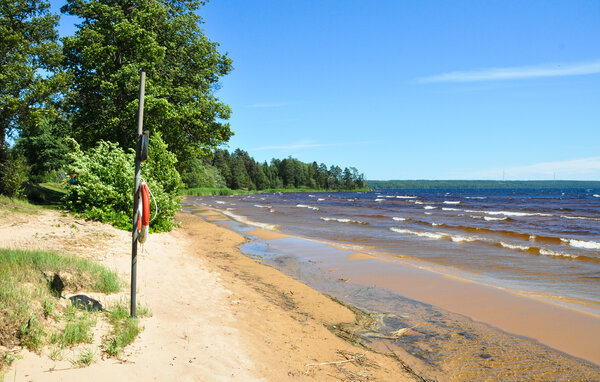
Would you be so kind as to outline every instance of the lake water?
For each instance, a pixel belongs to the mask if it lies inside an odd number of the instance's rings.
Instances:
[[[529,340],[513,336],[465,318],[404,297],[388,289],[341,282],[330,271],[347,261],[350,251],[372,255],[384,261],[372,269],[393,278],[395,270],[386,259],[412,264],[417,269],[423,269],[545,300],[594,315],[600,315],[600,189],[570,189],[390,190],[358,193],[268,194],[198,197],[187,198],[185,204],[189,210],[209,207],[232,219],[220,223],[246,234],[250,227],[273,229],[311,241],[293,238],[273,240],[255,240],[243,246],[242,250],[326,293],[374,312],[379,312],[375,333],[364,333],[363,338],[375,348],[385,352],[393,350],[423,374],[441,380],[522,380],[526,379],[557,380],[600,379],[598,366],[583,362]],[[379,334],[416,327],[412,333],[393,340]],[[379,276],[373,274],[368,285]],[[347,250],[336,252],[335,247]],[[590,333],[591,339],[599,333]]]

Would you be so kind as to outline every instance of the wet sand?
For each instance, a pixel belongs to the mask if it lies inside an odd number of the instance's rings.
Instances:
[[[553,348],[600,365],[600,343],[595,338],[600,332],[600,316],[595,314],[558,305],[551,301],[544,301],[529,297],[515,294],[510,291],[476,283],[450,275],[417,268],[417,265],[404,262],[396,256],[383,254],[378,256],[354,252],[334,246],[342,252],[333,255],[329,252],[326,257],[319,253],[304,254],[305,257],[324,262],[329,270],[333,270],[336,278],[350,281],[363,285],[374,285],[392,290],[408,298],[434,305],[449,311],[465,315],[477,321],[483,322],[510,333],[534,339]],[[247,233],[264,240],[273,240],[292,236],[259,229],[255,229]]]

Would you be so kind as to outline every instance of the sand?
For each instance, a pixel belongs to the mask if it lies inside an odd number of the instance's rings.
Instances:
[[[402,362],[349,343],[335,336],[325,327],[355,320],[354,313],[320,293],[282,273],[242,254],[236,247],[245,241],[242,236],[188,214],[180,213],[177,217],[183,227],[168,233],[151,234],[138,258],[137,299],[152,309],[153,317],[140,319],[144,329],[135,343],[126,348],[120,359],[108,358],[97,348],[95,361],[90,367],[76,368],[68,361],[76,356],[77,349],[67,351],[63,361],[51,361],[48,347],[39,355],[22,349],[19,354],[24,358],[15,361],[6,374],[5,381],[81,381],[129,380],[144,381],[158,380],[197,381],[316,381],[361,380],[398,381],[418,379]],[[34,215],[12,213],[0,217],[0,247],[50,249],[89,258],[116,270],[125,281],[130,279],[131,234],[104,224],[76,219],[58,211],[42,210]],[[121,296],[93,295],[105,305],[108,300],[128,296],[126,287]],[[102,332],[101,323],[96,340],[98,345]]]

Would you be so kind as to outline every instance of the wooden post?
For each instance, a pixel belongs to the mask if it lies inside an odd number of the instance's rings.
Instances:
[[[145,83],[146,73],[141,70],[138,116],[137,134],[136,143],[135,172],[133,212],[132,233],[132,254],[131,279],[130,314],[132,318],[136,318],[136,282],[137,260],[137,222],[139,217],[138,214],[138,190],[140,186],[140,180],[141,164],[140,155],[143,132],[143,119],[144,105]]]

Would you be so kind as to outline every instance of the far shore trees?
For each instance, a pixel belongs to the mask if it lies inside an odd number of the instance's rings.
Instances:
[[[115,142],[124,148],[133,147],[138,103],[139,75],[141,68],[147,73],[144,128],[161,134],[164,141],[179,160],[179,171],[187,160],[200,156],[228,140],[232,134],[228,123],[224,122],[230,115],[230,108],[214,95],[219,79],[233,69],[231,60],[217,50],[219,44],[209,41],[200,28],[202,20],[197,14],[201,4],[196,0],[113,0],[109,1],[89,0],[68,0],[62,11],[83,19],[74,36],[64,38],[65,69],[71,75],[73,86],[67,98],[67,104],[73,116],[73,135],[83,148],[92,147],[99,139]]]

